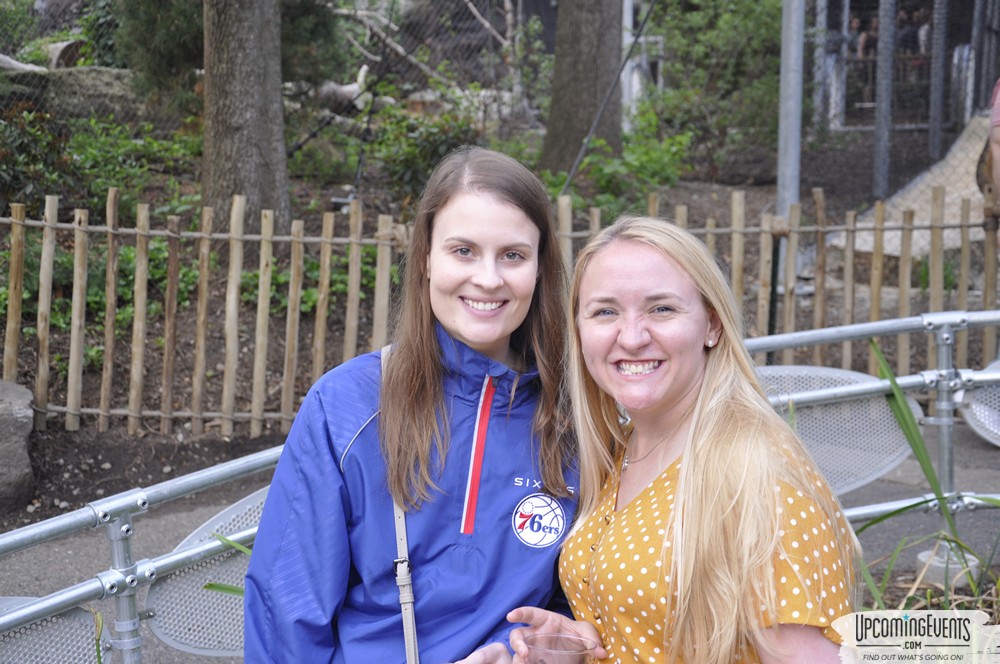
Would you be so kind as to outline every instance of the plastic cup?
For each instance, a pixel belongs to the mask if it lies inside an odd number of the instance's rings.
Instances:
[[[524,641],[528,649],[528,664],[585,664],[591,661],[596,645],[593,641],[579,636],[566,634],[536,634],[525,637]]]

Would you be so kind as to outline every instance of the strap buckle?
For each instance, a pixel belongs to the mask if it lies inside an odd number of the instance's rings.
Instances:
[[[409,575],[410,572],[409,559],[405,557],[401,557],[394,560],[394,572],[397,576],[404,575]],[[401,574],[400,570],[400,566],[405,564],[405,569]]]

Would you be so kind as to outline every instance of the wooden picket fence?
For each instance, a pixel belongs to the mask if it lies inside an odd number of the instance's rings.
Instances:
[[[9,280],[3,358],[4,381],[33,383],[35,428],[43,431],[51,418],[63,416],[66,430],[79,430],[82,421],[95,423],[99,431],[106,431],[117,417],[132,434],[158,420],[160,433],[171,434],[179,421],[196,436],[211,427],[228,437],[238,423],[247,424],[250,436],[260,436],[275,420],[281,432],[287,432],[303,395],[300,354],[310,357],[308,384],[333,365],[386,343],[394,258],[405,246],[407,228],[387,215],[378,215],[376,232],[365,238],[361,201],[350,203],[346,236],[334,236],[335,213],[324,213],[320,236],[306,236],[303,220],[292,221],[290,236],[275,236],[273,213],[264,210],[258,235],[244,233],[245,198],[234,196],[226,232],[214,232],[212,209],[202,209],[199,231],[181,231],[179,217],[167,216],[162,228],[152,228],[149,205],[138,204],[134,228],[121,227],[118,210],[119,191],[109,190],[105,226],[90,226],[88,210],[75,210],[73,223],[59,223],[59,197],[46,197],[43,220],[26,220],[24,205],[11,205],[11,217],[0,217],[0,250],[7,238]],[[942,189],[934,190],[930,226],[914,228],[912,211],[895,224],[886,223],[883,204],[876,204],[874,227],[859,228],[852,212],[838,225],[825,217],[822,190],[813,190],[815,225],[801,225],[801,206],[792,205],[788,219],[766,214],[748,221],[744,191],[732,194],[730,223],[724,227],[711,218],[690,226],[728,266],[734,291],[741,296],[752,335],[767,334],[769,317],[776,322],[771,332],[785,332],[940,311],[996,308],[997,264],[996,225],[971,220],[971,203],[963,200],[961,218],[945,222]],[[53,343],[67,333],[51,328],[55,252],[71,244],[73,255],[72,303],[63,405],[50,402]],[[113,403],[114,385],[126,373],[116,366],[115,322],[118,311],[119,252],[125,241],[135,248],[131,342],[129,350],[127,403]],[[27,242],[41,242],[34,366],[19,366],[19,350],[25,341],[22,316],[25,252]],[[794,257],[774,269],[774,244],[786,238],[785,256],[795,257],[801,240],[811,237],[817,246],[810,317],[794,287],[772,290],[773,274],[781,275],[784,285],[798,282]],[[597,207],[577,214],[568,195],[556,201],[556,215],[568,269],[576,249],[602,225]],[[163,338],[149,339],[149,242],[152,237],[165,237],[168,247],[167,284],[162,300]],[[274,317],[270,296],[276,243],[288,243],[289,280],[282,349],[268,342]],[[344,301],[343,341],[339,349],[327,348],[333,251],[347,256],[347,291]],[[88,246],[102,239],[106,243],[105,312],[86,312]],[[181,260],[198,260],[194,329],[178,329],[177,295]],[[303,350],[298,343],[308,322],[301,313],[305,251],[318,252],[320,266],[310,345]],[[84,359],[88,318],[103,321],[103,345],[99,387],[85,390]],[[956,338],[956,366],[984,365],[996,357],[996,329],[985,329],[972,357],[966,330]],[[245,252],[257,256],[259,270],[252,342],[241,336],[241,320],[248,329],[249,305],[240,305]],[[913,266],[912,240],[915,233],[930,234],[928,290],[918,296],[909,279]],[[954,298],[946,303],[944,229],[957,227],[962,235]],[[362,247],[376,246],[374,289],[364,297],[371,334],[362,340]],[[829,347],[784,350],[779,357],[757,358],[762,362],[831,364]],[[224,303],[221,309],[210,302],[211,285],[221,277],[213,268],[212,253],[222,246],[227,250]],[[894,286],[887,286],[883,237],[891,231],[902,235]],[[870,232],[873,249],[867,256],[869,283],[856,281],[855,237]],[[859,359],[848,341],[839,350],[841,366],[874,372],[874,358]],[[224,337],[224,358],[208,357],[206,341],[209,327],[221,323]],[[908,374],[912,349],[904,334],[893,349],[898,373]],[[972,265],[969,230],[984,225],[983,265]],[[190,375],[177,376],[175,357],[179,344],[194,345]],[[174,395],[178,379],[190,384],[188,404],[181,408]],[[237,385],[248,380],[253,394],[248,403],[237,403]],[[159,385],[150,385],[146,374],[158,349]],[[668,216],[683,226],[689,226],[686,206],[676,206]],[[834,233],[843,234],[845,244],[837,254],[827,240]],[[651,195],[647,213],[660,217],[661,198]],[[972,277],[982,279],[982,290],[971,290]],[[249,370],[240,358],[253,348]],[[209,369],[210,360],[221,366],[221,376]],[[840,304],[833,310],[828,304],[838,292]],[[920,351],[934,364],[930,347]],[[219,396],[209,404],[210,385]],[[267,368],[280,362],[280,374]],[[856,296],[867,290],[867,303]]]

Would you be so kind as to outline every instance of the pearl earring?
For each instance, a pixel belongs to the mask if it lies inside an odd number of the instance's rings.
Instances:
[[[714,346],[715,342],[713,339],[709,339],[706,344],[708,348],[712,348]]]

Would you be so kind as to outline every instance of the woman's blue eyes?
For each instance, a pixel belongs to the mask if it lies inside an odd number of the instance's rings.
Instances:
[[[508,251],[503,254],[503,259],[508,261],[523,260],[524,256],[521,252],[515,251]],[[453,251],[458,255],[464,257],[468,257],[473,255],[473,250],[468,247],[458,247]]]
[[[649,312],[656,314],[670,314],[675,311],[674,307],[669,305],[662,305],[653,308]],[[594,311],[592,315],[596,317],[617,315],[617,311],[610,308],[603,308]]]

